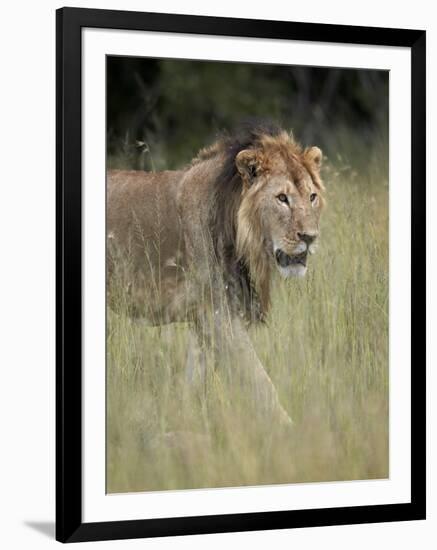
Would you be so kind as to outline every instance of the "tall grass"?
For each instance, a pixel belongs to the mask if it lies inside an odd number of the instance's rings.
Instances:
[[[293,435],[280,439],[269,437],[265,430],[258,430],[242,387],[230,388],[221,372],[208,363],[206,384],[202,391],[187,382],[186,365],[190,347],[188,327],[184,324],[151,328],[108,310],[107,347],[107,492],[121,492],[338,480],[386,478],[388,471],[388,181],[376,173],[360,179],[349,169],[337,171],[332,168],[325,173],[327,205],[323,216],[319,251],[311,257],[307,277],[301,280],[274,280],[273,302],[267,325],[251,329],[251,337],[257,352],[279,393],[282,404],[294,421]]]

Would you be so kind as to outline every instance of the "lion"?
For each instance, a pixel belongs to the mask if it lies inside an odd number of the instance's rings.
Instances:
[[[108,290],[116,278],[123,294],[110,302],[114,309],[121,301],[131,317],[144,319],[152,325],[187,321],[194,327],[201,346],[216,346],[219,357],[225,347],[235,364],[240,382],[252,391],[258,410],[285,425],[291,425],[291,418],[281,405],[275,388],[254,350],[247,331],[248,326],[266,321],[270,305],[270,288],[274,268],[284,278],[305,276],[308,268],[308,258],[315,250],[319,232],[319,222],[324,203],[324,187],[320,174],[322,151],[317,147],[303,148],[289,133],[277,126],[250,125],[222,136],[210,146],[202,149],[189,165],[180,170],[151,173],[139,171],[109,170],[107,181]]]

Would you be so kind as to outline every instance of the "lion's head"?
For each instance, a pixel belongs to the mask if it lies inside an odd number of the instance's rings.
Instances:
[[[283,277],[304,276],[307,270],[308,254],[314,253],[319,232],[319,222],[323,204],[323,192],[324,188],[319,175],[322,154],[319,148],[313,147],[304,150],[284,131],[276,135],[260,135],[250,148],[241,150],[235,157],[236,166],[243,183],[240,207],[238,211],[237,238],[237,253],[248,262],[253,277],[261,281],[265,276],[265,271],[274,263]]]
[[[243,126],[231,134],[226,135],[207,148],[201,150],[190,166],[189,176],[205,183],[205,189],[211,181],[212,194],[209,203],[209,230],[214,246],[215,256],[223,267],[226,280],[233,277],[239,280],[246,309],[252,309],[247,304],[258,302],[260,314],[256,313],[254,318],[263,318],[270,301],[270,271],[277,268],[283,277],[304,276],[307,270],[308,255],[315,251],[319,230],[319,221],[324,202],[323,196],[324,188],[320,175],[322,153],[318,147],[303,148],[283,129],[271,124],[250,124]]]

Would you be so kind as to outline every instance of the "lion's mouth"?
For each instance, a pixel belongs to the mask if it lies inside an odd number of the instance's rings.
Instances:
[[[306,266],[307,258],[307,251],[297,254],[290,256],[280,249],[276,249],[275,254],[275,258],[279,266],[285,268],[292,265],[299,265]]]

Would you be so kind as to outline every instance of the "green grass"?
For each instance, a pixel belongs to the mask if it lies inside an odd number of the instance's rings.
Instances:
[[[285,438],[273,438],[264,430],[258,430],[249,407],[245,406],[244,388],[229,388],[219,370],[208,369],[205,391],[200,392],[186,382],[185,367],[189,332],[184,324],[153,328],[137,324],[108,310],[107,407],[107,492],[121,492],[339,480],[385,478],[388,474],[388,183],[378,175],[360,179],[348,169],[338,172],[331,168],[324,175],[327,188],[327,206],[323,215],[319,250],[311,259],[307,277],[302,280],[274,280],[273,302],[267,325],[251,329],[251,337],[258,354],[278,391],[282,404],[294,420],[294,434]]]

